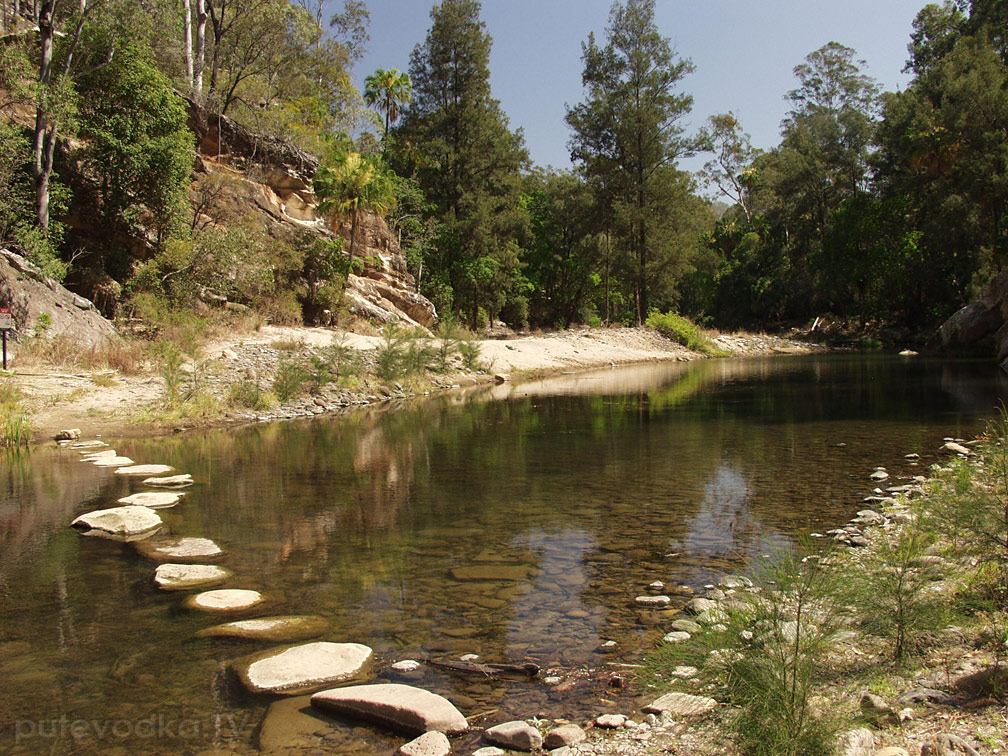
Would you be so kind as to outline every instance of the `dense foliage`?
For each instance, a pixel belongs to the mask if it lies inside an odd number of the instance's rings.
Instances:
[[[734,113],[712,114],[693,136],[681,126],[693,105],[686,87],[693,63],[678,57],[655,23],[655,0],[616,0],[605,29],[582,43],[584,97],[567,109],[572,171],[531,167],[521,132],[513,130],[490,88],[490,39],[478,0],[442,0],[432,7],[430,27],[411,55],[409,71],[377,69],[357,92],[351,75],[370,37],[364,0],[341,0],[335,13],[323,0],[0,0],[0,243],[24,252],[47,272],[92,293],[97,285],[111,293],[101,306],[110,314],[138,295],[185,307],[195,295],[230,296],[284,319],[327,320],[338,308],[347,275],[365,262],[354,258],[362,213],[383,214],[397,234],[419,291],[475,329],[499,318],[516,327],[566,327],[579,322],[643,323],[655,309],[726,327],[768,325],[832,315],[869,329],[892,324],[922,335],[973,296],[1008,255],[1008,17],[998,0],[951,0],[923,7],[909,32],[909,87],[883,94],[852,48],[831,41],[798,63],[778,146],[757,151]],[[321,158],[314,185],[336,238],[273,238],[238,211],[216,215],[207,210],[228,179],[193,174],[194,139],[182,94],[211,114],[232,117],[259,134],[285,140]],[[680,169],[678,159],[701,151],[710,157],[696,177]]]

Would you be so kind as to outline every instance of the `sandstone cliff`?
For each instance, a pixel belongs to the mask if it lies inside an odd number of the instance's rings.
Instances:
[[[1003,269],[984,288],[977,299],[951,316],[926,343],[929,351],[983,351],[996,354],[998,363],[1008,371],[1008,269]]]
[[[194,205],[201,210],[203,222],[214,222],[217,217],[242,217],[251,214],[264,221],[271,234],[279,237],[297,228],[310,229],[322,235],[337,233],[348,240],[350,229],[349,221],[336,221],[334,230],[317,213],[318,202],[312,190],[311,178],[319,164],[313,156],[286,143],[257,135],[226,117],[209,116],[190,101],[190,125],[197,138],[198,162],[190,194]],[[370,215],[358,227],[357,254],[366,263],[362,274],[349,276],[346,294],[349,311],[383,323],[400,322],[431,328],[438,316],[432,303],[416,292],[414,278],[408,273],[405,259],[395,236],[381,217]]]

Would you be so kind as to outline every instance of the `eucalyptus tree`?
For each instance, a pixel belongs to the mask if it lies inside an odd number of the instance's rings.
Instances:
[[[691,110],[692,96],[676,91],[683,78],[694,69],[691,61],[678,58],[668,39],[661,36],[654,19],[655,0],[630,0],[615,3],[611,9],[605,46],[597,43],[593,33],[582,46],[585,101],[569,109],[565,120],[574,132],[570,144],[572,160],[599,186],[605,186],[612,199],[612,217],[622,247],[630,257],[637,323],[643,323],[650,308],[653,288],[668,284],[685,253],[667,234],[668,219],[675,213],[675,203],[684,200],[684,193],[669,187],[681,187],[687,179],[675,171],[676,159],[691,152],[691,142],[684,135],[680,120]]]
[[[431,26],[423,43],[413,48],[409,72],[415,93],[396,133],[395,164],[401,174],[415,178],[432,206],[440,234],[435,245],[440,255],[427,282],[475,327],[482,311],[492,317],[510,303],[520,306],[527,285],[521,274],[517,243],[525,220],[520,205],[520,171],[528,161],[521,134],[510,131],[508,120],[491,92],[489,65],[491,39],[480,17],[481,4],[475,0],[445,0],[431,9]]]
[[[701,178],[707,186],[730,200],[742,210],[748,223],[752,222],[753,211],[751,206],[750,189],[758,179],[758,172],[752,164],[759,151],[752,147],[749,135],[743,131],[740,123],[733,112],[710,116],[706,125],[700,132],[698,143],[702,150],[713,153],[713,158],[705,164],[701,173]]]

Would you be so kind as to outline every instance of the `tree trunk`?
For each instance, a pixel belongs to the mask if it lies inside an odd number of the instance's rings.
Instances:
[[[183,20],[183,38],[184,56],[186,68],[186,80],[190,93],[193,89],[194,77],[192,46],[192,23],[191,4],[190,0],[182,0]]]
[[[195,55],[193,75],[193,87],[196,95],[201,95],[203,86],[203,75],[205,56],[205,38],[207,18],[206,0],[196,0],[196,40]]]
[[[39,81],[42,90],[38,101],[33,138],[33,168],[35,184],[37,218],[40,226],[44,231],[48,231],[49,219],[49,181],[52,170],[52,159],[55,136],[56,124],[49,122],[48,102],[53,50],[55,6],[58,0],[45,0],[38,17],[40,48]]]

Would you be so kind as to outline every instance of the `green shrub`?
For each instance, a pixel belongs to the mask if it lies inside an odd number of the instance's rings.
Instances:
[[[684,316],[671,312],[663,314],[654,309],[648,316],[645,324],[665,337],[694,351],[711,356],[717,356],[722,352],[701,332],[700,328]]]
[[[278,364],[277,373],[273,383],[273,391],[281,402],[287,402],[299,396],[304,385],[307,380],[307,374],[304,366],[299,360],[288,357],[281,357]]]
[[[253,410],[264,410],[269,408],[271,404],[271,394],[262,391],[257,381],[247,379],[230,385],[228,393],[228,402],[230,406]]]

